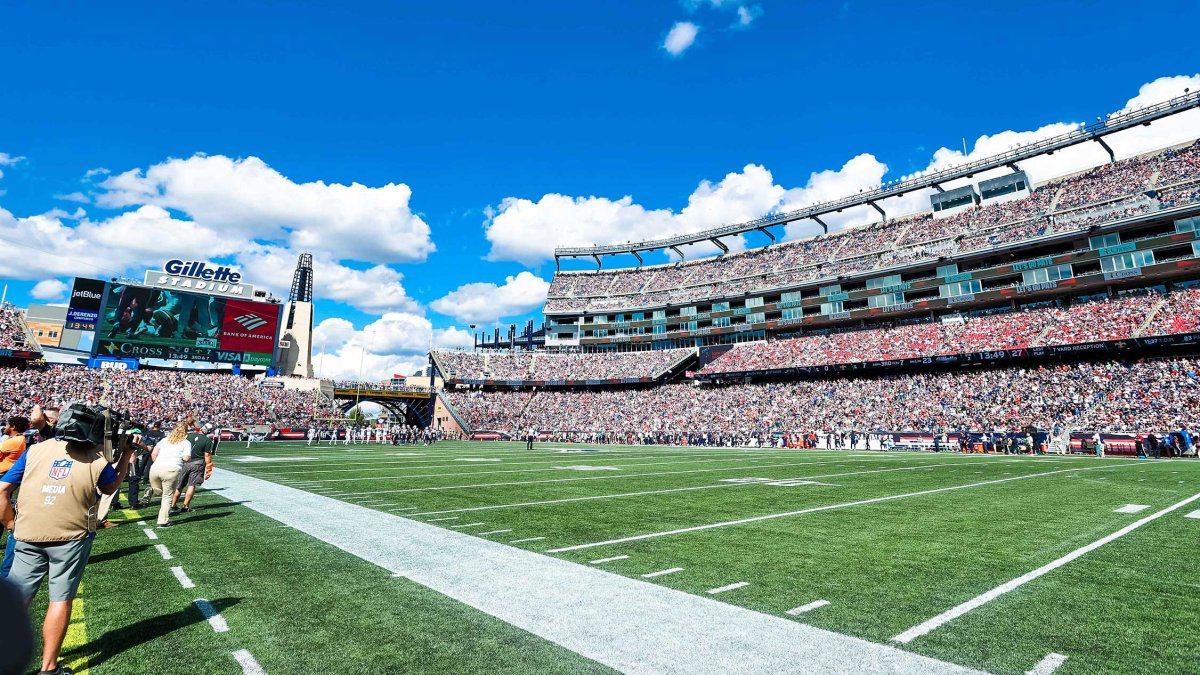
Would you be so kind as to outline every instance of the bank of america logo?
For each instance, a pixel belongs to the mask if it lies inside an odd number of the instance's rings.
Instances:
[[[239,316],[235,317],[234,321],[241,325],[249,331],[253,331],[267,323],[267,321],[253,314],[244,314]]]

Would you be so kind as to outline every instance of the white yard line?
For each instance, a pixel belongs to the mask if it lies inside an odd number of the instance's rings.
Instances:
[[[1050,653],[1031,669],[1026,671],[1026,675],[1050,675],[1056,671],[1069,657],[1056,653]]]
[[[215,632],[220,633],[229,632],[229,627],[226,621],[208,601],[204,599],[195,599],[194,604],[206,619]]]
[[[480,526],[486,524],[482,522],[476,522],[474,523],[452,525],[448,526],[455,529],[459,529]]]
[[[542,537],[532,537],[515,540],[512,540],[508,543],[523,543],[527,542],[540,541],[546,539],[543,535]]]
[[[365,477],[336,478],[332,479],[319,479],[315,481],[320,484],[387,480],[399,480],[420,479],[432,477],[467,477],[479,475],[486,475],[520,473],[558,472],[569,470],[560,465],[547,468],[452,472],[429,474],[388,475],[388,474]],[[615,465],[622,468],[629,467],[684,465],[701,464],[723,462],[743,462],[747,459],[739,457],[728,459],[714,459],[655,462]],[[562,459],[555,464],[564,464]]]
[[[165,545],[159,544],[154,546],[164,560],[171,560],[172,558],[171,554]]]
[[[157,534],[154,530],[146,527],[143,531],[147,537],[151,540],[157,540],[158,538]]]
[[[657,472],[549,479],[532,481],[514,481],[477,484],[479,483],[447,486],[436,486],[347,493],[347,496],[387,494],[462,489],[474,489],[492,487],[586,481],[624,479],[657,476],[736,471],[756,469],[837,464],[845,464],[844,460],[829,462],[812,462],[765,464],[756,464],[745,466],[698,469],[678,471]]]
[[[1098,548],[1118,539],[1155,520],[1200,499],[1200,493],[1132,523],[1092,543],[1077,549],[1036,569],[978,596],[903,632],[891,639],[896,642],[907,643],[930,632],[951,621],[1021,586],[1069,563]]]
[[[749,582],[737,582],[727,585],[707,590],[708,595],[714,595],[741,588],[751,585]]]
[[[483,536],[504,533],[508,533],[514,531],[511,529],[503,529],[499,530],[495,530],[487,532],[478,533],[479,536]]]
[[[723,483],[718,485],[710,485],[613,494],[578,497],[538,501],[448,509],[410,514],[414,516],[435,515],[449,513],[455,513],[568,503],[597,500],[655,495],[729,487],[759,486],[757,483]],[[903,467],[896,468],[783,478],[778,480],[795,480],[829,478],[890,472],[915,470],[926,467]],[[932,465],[937,467],[956,466],[958,463]]]
[[[221,495],[306,533],[393,573],[403,572],[408,579],[615,670],[634,673],[832,672],[949,674],[975,672],[887,645],[826,631],[783,616],[766,615],[702,595],[695,595],[497,542],[217,469],[208,486],[222,489]]]
[[[1200,510],[1196,510],[1186,514],[1185,518],[1194,519],[1200,519]]]
[[[587,543],[547,550],[546,553],[559,553],[689,533],[795,516],[832,510],[856,507],[901,499],[999,484],[1007,482],[1057,474],[1067,471],[1119,468],[1111,465],[1080,469],[1065,469],[992,480],[874,498],[838,504],[827,505],[794,511],[771,514],[736,520],[708,524],[660,532],[650,533],[597,542]]]
[[[1151,508],[1150,505],[1127,504],[1114,510],[1117,513],[1132,514]]]
[[[327,462],[343,468],[316,469],[306,470],[301,468],[271,471],[258,470],[258,467],[237,467],[246,470],[253,475],[283,482],[290,480],[287,476],[296,475],[308,476],[314,474],[365,472],[370,471],[444,468],[465,468],[461,462],[456,464],[442,464],[414,465],[389,461],[367,462]],[[627,461],[650,460],[681,460],[677,462],[655,462],[664,464],[715,461],[736,461],[739,459],[778,458],[773,454],[739,455],[715,460],[708,456],[697,457],[684,455],[664,455],[637,457],[617,456],[603,454],[605,463],[618,463]],[[523,462],[512,462],[496,459],[506,466],[561,464],[566,460],[563,456],[559,455],[552,459]],[[330,482],[337,479],[305,479],[297,482],[313,483],[318,482]],[[580,460],[587,459],[585,454],[567,456],[573,459]],[[467,474],[472,472],[461,472]]]
[[[423,522],[439,522],[459,519],[459,516],[452,516],[450,517],[446,517],[430,519]],[[418,513],[414,515],[419,515]]]
[[[184,589],[190,589],[195,587],[195,585],[186,574],[181,566],[178,566],[169,568]]]
[[[249,651],[245,649],[241,649],[231,653],[242,669],[243,675],[266,675],[266,672]]]
[[[786,611],[786,614],[793,616],[801,615],[830,604],[830,602],[826,600],[817,600]]]
[[[642,578],[655,578],[657,577],[676,573],[684,570],[684,568],[676,567],[644,574],[641,575]]]
[[[589,564],[597,565],[620,560],[628,559],[631,556],[627,555],[618,555],[620,556],[615,556],[589,561]]]

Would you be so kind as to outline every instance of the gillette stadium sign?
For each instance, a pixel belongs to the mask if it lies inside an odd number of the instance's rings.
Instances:
[[[228,297],[250,299],[254,297],[254,286],[242,283],[242,274],[233,267],[215,265],[202,261],[171,259],[166,262],[162,270],[148,270],[145,274],[144,283],[148,286],[169,290],[203,293]]]

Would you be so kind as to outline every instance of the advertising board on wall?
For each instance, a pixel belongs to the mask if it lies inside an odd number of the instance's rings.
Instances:
[[[70,330],[91,331],[95,330],[99,317],[99,312],[105,287],[105,282],[99,280],[83,278],[75,278],[68,306],[65,324],[65,328]]]

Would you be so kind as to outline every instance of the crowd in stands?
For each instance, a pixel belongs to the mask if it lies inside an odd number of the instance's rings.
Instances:
[[[549,290],[546,312],[641,308],[786,287],[805,282],[1010,243],[1051,233],[1081,230],[1101,222],[1200,199],[1200,142],[1183,149],[1125,159],[1040,186],[1025,198],[971,208],[941,218],[925,214],[834,232],[807,239],[701,260],[650,267],[600,272],[569,272],[556,274]],[[1153,199],[1144,193],[1154,187],[1169,188]]]
[[[803,433],[834,429],[855,429],[860,431],[1015,430],[1031,424],[1043,428],[1129,433],[1172,430],[1200,421],[1200,359],[1189,358],[982,370],[711,386],[674,384],[638,389],[587,391],[457,391],[446,394],[473,431],[493,430],[516,435],[533,426],[557,439],[649,443],[676,442],[683,435],[766,439],[772,432]]]
[[[517,351],[513,352],[477,352],[435,351],[434,356],[446,380],[512,380],[535,381],[614,379],[635,378],[654,378],[663,374],[695,352],[691,349],[671,349],[665,350],[630,352],[558,353]]]
[[[1200,323],[1200,291],[1189,288],[1170,291],[1165,297],[1157,293],[1141,292],[1110,298],[1078,300],[1065,307],[1045,306],[1014,312],[1000,312],[968,316],[952,321],[920,323],[808,335],[783,340],[738,343],[723,355],[703,367],[702,373],[734,373],[750,371],[923,357],[1127,339],[1138,336],[1196,332]]]
[[[167,427],[193,413],[203,422],[224,428],[243,428],[250,425],[273,424],[280,428],[304,428],[312,418],[340,417],[335,404],[314,391],[261,387],[251,379],[228,374],[139,369],[122,371],[51,365],[20,368],[0,368],[0,415],[28,415],[34,404],[64,406],[76,402],[105,406],[128,413],[136,420],[146,424],[157,423]]]
[[[0,349],[23,350],[36,350],[38,346],[30,344],[23,317],[19,309],[10,304],[0,305]]]

